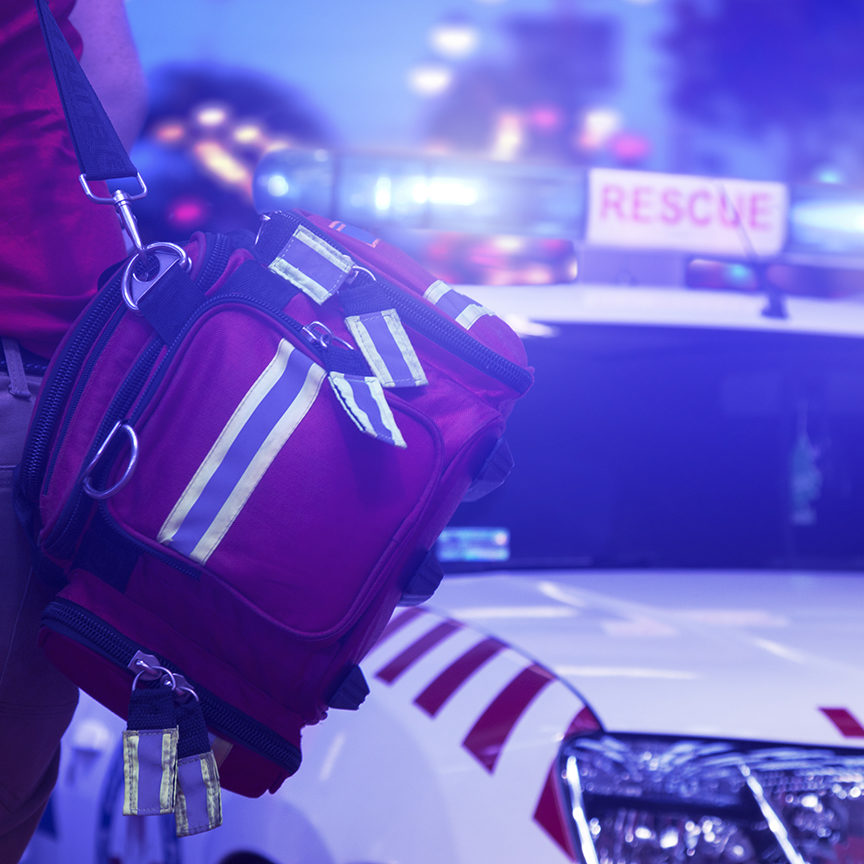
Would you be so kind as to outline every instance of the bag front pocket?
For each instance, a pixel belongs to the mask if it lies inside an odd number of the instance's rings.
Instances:
[[[302,348],[292,333],[254,309],[228,304],[202,317],[154,380],[160,382],[133,415],[139,443],[139,465],[130,483],[108,502],[109,517],[133,539],[196,566],[224,582],[267,615],[298,635],[320,637],[340,632],[378,587],[370,577],[413,523],[412,515],[425,508],[441,470],[441,441],[435,426],[392,395],[385,404],[407,445],[404,449],[359,431],[325,369]]]

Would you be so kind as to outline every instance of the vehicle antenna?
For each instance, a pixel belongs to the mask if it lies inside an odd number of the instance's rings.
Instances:
[[[725,205],[731,209],[735,222],[749,261],[757,276],[757,284],[766,298],[767,302],[760,313],[765,317],[779,319],[785,319],[789,317],[784,295],[779,289],[768,277],[766,260],[757,253],[751,238],[745,227],[739,211],[727,190],[725,183],[719,179],[717,184]]]

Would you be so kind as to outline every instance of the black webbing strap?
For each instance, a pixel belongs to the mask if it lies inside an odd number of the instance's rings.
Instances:
[[[87,181],[114,180],[136,176],[137,172],[104,109],[55,19],[46,0],[35,0],[41,26],[48,50],[55,79],[81,171]]]

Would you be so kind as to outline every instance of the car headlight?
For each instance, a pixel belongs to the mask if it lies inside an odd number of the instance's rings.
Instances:
[[[562,776],[572,809],[573,825],[585,864],[783,864],[853,864],[864,861],[864,756],[861,752],[745,744],[718,741],[606,736],[570,739],[562,750]]]

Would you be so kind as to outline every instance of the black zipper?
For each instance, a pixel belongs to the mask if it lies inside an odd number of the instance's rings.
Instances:
[[[118,522],[111,513],[107,505],[107,501],[98,501],[99,515],[106,527],[120,538],[123,543],[136,549],[141,554],[146,554],[149,558],[153,559],[173,568],[178,572],[191,579],[196,581],[200,580],[203,568],[172,556],[167,552],[160,549],[158,543],[154,545],[138,539],[130,535]]]
[[[50,446],[58,419],[68,402],[74,412],[77,393],[82,391],[93,365],[125,312],[125,307],[122,303],[121,284],[125,268],[121,268],[101,290],[96,300],[76,327],[76,332],[54,363],[50,379],[45,381],[37,409],[32,422],[27,445],[21,461],[20,482],[27,501],[34,503],[38,500],[51,451]],[[225,267],[235,247],[227,235],[207,233],[205,237],[205,254],[201,269],[195,279],[195,286],[202,287],[215,280]],[[94,346],[94,340],[118,310],[120,313],[109,332],[105,332]],[[92,349],[93,360],[84,369],[80,368],[83,360]],[[70,392],[75,385],[76,395]]]
[[[206,257],[199,272],[194,281],[196,287],[203,287],[215,281],[224,269],[231,255],[237,247],[227,235],[206,233],[205,238]]]
[[[335,344],[324,346],[309,335],[304,326],[277,308],[263,302],[254,296],[237,293],[217,294],[198,307],[194,316],[188,320],[175,339],[137,404],[135,411],[127,418],[132,426],[137,422],[161,385],[167,373],[172,358],[197,320],[213,308],[228,303],[235,303],[253,308],[264,313],[283,326],[314,354],[323,368],[329,371],[338,371],[346,374],[369,375],[369,369],[363,356],[349,348],[341,348]]]
[[[200,701],[208,726],[213,731],[280,765],[291,775],[300,766],[301,756],[299,749],[260,722],[216,696],[190,679],[189,680]],[[63,598],[57,598],[48,604],[42,614],[42,624],[59,634],[75,641],[121,668],[127,668],[138,651],[153,653],[148,647],[136,643],[81,606]],[[177,674],[186,674],[163,656],[156,655],[164,667]],[[130,670],[130,690],[133,675]]]
[[[163,344],[155,336],[141,354],[124,380],[102,419],[93,443],[83,464],[88,464],[115,423],[124,418],[151,372]],[[74,551],[74,545],[88,518],[93,504],[80,487],[76,494],[71,495],[59,515],[54,528],[44,540],[43,545],[59,557],[66,557]],[[218,235],[206,235],[207,249],[201,269],[195,280],[195,285],[201,287],[212,282],[225,267],[234,247],[226,236]],[[78,370],[73,356],[66,357],[64,352],[63,365],[68,369],[64,379],[77,371],[79,380],[75,391],[79,397],[93,363],[89,363],[84,369]],[[56,416],[68,394],[69,385],[65,383],[59,396],[53,386],[50,392],[52,416],[50,422],[51,430],[56,422]],[[125,306],[120,305],[119,279],[112,301],[118,313],[115,328],[125,313]],[[31,471],[37,474],[36,496],[43,481],[39,480],[45,468],[36,464]],[[105,333],[91,356],[98,359],[100,347],[112,334]],[[41,452],[48,454],[46,444],[41,444]],[[44,466],[44,458],[39,463]]]
[[[26,448],[21,460],[20,483],[27,500],[33,504],[37,501],[46,464],[50,454],[49,447],[58,418],[79,375],[81,361],[94,346],[94,342],[121,301],[120,287],[122,278],[121,272],[108,282],[77,326],[75,334],[65,346],[60,356],[55,359],[49,380],[44,382],[38,405],[32,421]]]
[[[94,441],[83,462],[84,467],[89,464],[115,424],[125,418],[149,375],[162,349],[162,342],[156,337],[147,346],[137,360],[113,398],[100,423]],[[73,492],[64,505],[51,532],[43,539],[42,545],[53,554],[62,558],[71,555],[95,503],[84,490],[79,476]]]
[[[504,357],[477,340],[458,325],[402,290],[380,278],[373,280],[368,278],[342,291],[339,296],[346,314],[360,314],[394,307],[403,321],[453,354],[506,385],[521,395],[531,387],[532,376],[526,369]]]
[[[98,342],[94,344],[86,363],[82,366],[73,390],[66,401],[70,409],[65,411],[62,423],[55,436],[57,441],[62,441],[73,418],[75,409],[87,384],[93,368],[100,358],[103,349],[124,317],[125,309],[121,307],[116,309],[100,335]],[[60,451],[59,447],[50,448],[40,485],[42,490],[47,491],[49,487]]]
[[[368,278],[364,287],[370,287],[371,294],[363,291],[362,269],[356,283],[342,288],[339,295],[344,311],[349,314],[378,311],[384,308],[395,308],[401,317],[416,330],[481,371],[500,381],[520,394],[526,393],[532,383],[532,376],[525,368],[509,360],[477,340],[459,326],[422,302],[377,276],[372,280]],[[277,219],[285,233],[282,237],[289,236],[300,225],[350,258],[350,254],[314,225],[294,213],[280,211],[272,217]],[[375,293],[384,300],[385,305],[373,299]]]
[[[151,373],[162,348],[162,342],[155,337],[138,359],[114,397],[101,422],[89,452],[83,462],[84,466],[89,463],[115,423],[125,419],[134,427],[162,384],[173,356],[196,321],[211,309],[227,302],[241,303],[266,313],[303,341],[321,361],[325,369],[364,375],[366,364],[361,355],[349,349],[342,349],[335,345],[323,346],[308,336],[299,322],[254,297],[237,294],[219,294],[203,303],[186,323],[169,348],[162,360],[159,371],[151,377]],[[79,483],[59,514],[53,529],[43,540],[43,546],[57,557],[68,558],[74,551],[75,544],[83,531],[94,504]],[[149,378],[149,383],[142,395],[141,389]],[[128,413],[134,404],[136,408],[132,414]],[[169,563],[176,567],[173,558]]]

